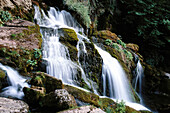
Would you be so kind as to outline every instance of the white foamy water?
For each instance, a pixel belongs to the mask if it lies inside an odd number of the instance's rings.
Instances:
[[[0,93],[0,95],[8,97],[9,96],[20,99],[22,99],[24,95],[23,90],[22,92],[23,87],[29,87],[29,86],[25,81],[27,80],[20,76],[19,73],[10,67],[9,66],[5,66],[0,63],[0,68],[5,71],[6,71],[10,86],[9,86],[5,88],[4,88],[2,93]]]
[[[118,59],[113,58],[109,53],[103,50],[95,45],[95,49],[96,48],[103,59],[102,75],[103,81],[103,95],[106,96],[106,92],[107,88],[106,86],[107,82],[106,84],[106,79],[108,80],[108,84],[109,94],[111,98],[115,98],[117,99],[126,101],[131,102],[133,101],[132,95],[128,80],[125,73],[123,69],[117,60]]]
[[[83,41],[83,39],[88,41],[88,39],[84,36],[78,33],[79,32],[83,32],[83,28],[80,27],[80,26],[74,19],[71,15],[71,14],[63,10],[64,11],[56,11],[56,9],[51,7],[49,11],[48,12],[49,17],[46,16],[43,10],[41,10],[41,11],[43,15],[42,16],[39,9],[36,5],[35,8],[35,16],[34,18],[40,26],[42,28],[40,29],[43,39],[43,59],[44,59],[48,62],[47,67],[47,73],[60,79],[65,83],[69,84],[73,84],[75,85],[79,84],[77,80],[77,75],[79,70],[81,72],[81,76],[82,78],[89,87],[91,87],[91,86],[87,79],[83,69],[82,69],[80,65],[75,62],[71,61],[68,49],[66,46],[59,42],[59,39],[60,35],[57,31],[61,28],[66,28],[73,29],[76,33],[78,37],[79,40],[77,45],[78,53],[78,58],[81,51],[82,52],[86,53],[86,50],[85,45]],[[84,46],[81,48],[80,49],[80,44]]]

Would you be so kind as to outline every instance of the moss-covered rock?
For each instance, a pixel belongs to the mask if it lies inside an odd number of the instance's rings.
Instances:
[[[33,74],[33,78],[30,80],[30,84],[33,85],[43,87],[45,87],[47,93],[49,93],[56,90],[57,89],[63,89],[64,85],[63,87],[62,81],[54,77],[49,75],[46,73],[41,72],[37,72]]]
[[[77,55],[78,51],[76,47],[78,40],[76,32],[74,30],[66,28],[63,28],[59,30],[61,33],[60,39],[59,39],[64,45],[68,47],[69,52],[71,60],[76,62],[78,60]]]
[[[80,54],[79,60],[81,65],[83,69],[86,73],[87,76],[88,74],[88,78],[89,78],[99,86],[97,89],[99,93],[100,92],[101,93],[102,92],[102,88],[101,84],[102,80],[101,76],[102,72],[102,63],[103,63],[102,59],[100,55],[94,46],[93,43],[90,43],[86,41],[84,41],[85,43],[86,48],[87,52],[87,54],[84,54],[82,51]]]
[[[1,56],[0,62],[3,64],[9,65],[15,68],[18,68],[20,73],[21,73],[24,75],[28,72],[34,70],[38,70],[37,66],[40,64],[41,56],[41,49],[40,51],[42,41],[41,36],[39,29],[39,26],[27,21],[23,20],[14,20],[14,23],[7,23],[5,24],[9,26],[7,27],[1,27],[0,32],[1,32],[0,39],[0,58]],[[16,27],[11,27],[13,25]]]
[[[139,46],[136,44],[129,43],[125,45],[127,46],[126,47],[130,49],[135,52],[138,52],[139,50]]]
[[[59,111],[62,110],[68,109],[74,107],[78,106],[77,105],[75,100],[73,96],[72,96],[64,89],[59,89],[55,90],[55,92],[52,92],[48,94],[43,98],[41,99],[41,103],[40,101],[42,107],[45,107],[49,109],[49,108],[52,109]]]
[[[64,87],[70,94],[74,96],[74,98],[86,103],[88,103],[96,106],[99,107],[99,96],[93,93],[84,91],[80,89],[73,87],[74,86],[65,85]]]
[[[6,73],[4,70],[0,69],[0,90],[8,85]]]
[[[118,42],[116,41],[121,39],[116,35],[117,34],[110,32],[112,31],[106,30],[100,30],[102,31],[97,31],[93,33],[93,37],[94,36],[98,38],[105,39],[103,40],[109,39],[113,41],[114,42]]]
[[[25,98],[26,102],[32,106],[35,106],[33,105],[38,106],[39,106],[39,102],[41,98],[45,96],[46,90],[45,92],[45,88],[41,87],[33,86],[31,88],[25,87],[24,86],[23,91],[25,95],[24,100]]]

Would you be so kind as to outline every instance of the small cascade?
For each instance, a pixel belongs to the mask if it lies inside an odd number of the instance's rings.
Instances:
[[[91,86],[87,79],[84,71],[81,67],[81,65],[71,61],[68,49],[66,46],[59,42],[60,33],[57,31],[61,28],[66,28],[73,29],[76,33],[78,37],[79,40],[77,45],[78,53],[78,59],[81,52],[87,53],[86,52],[85,45],[83,41],[84,40],[88,40],[86,37],[78,33],[79,32],[83,32],[83,28],[80,27],[80,26],[74,19],[71,15],[71,14],[63,10],[64,11],[56,11],[56,9],[51,7],[50,8],[49,12],[48,10],[48,15],[49,17],[46,16],[43,10],[41,10],[41,11],[43,15],[42,16],[39,9],[36,5],[35,8],[35,15],[34,19],[36,20],[40,27],[40,31],[42,35],[43,41],[43,59],[47,61],[48,62],[47,67],[47,73],[60,79],[65,83],[67,84],[78,85],[77,77],[78,71],[81,71],[81,74],[82,78],[89,87],[91,87]],[[82,45],[84,46],[79,46]]]
[[[143,104],[142,95],[142,84],[144,73],[143,67],[142,66],[140,62],[140,60],[138,60],[137,65],[135,71],[135,77],[133,83],[133,84],[135,91],[139,94],[137,94],[140,99],[140,103]],[[138,57],[137,55],[136,57]]]
[[[136,71],[136,75],[135,82],[135,86],[134,87],[136,91],[138,86],[139,89],[139,95],[143,94],[142,93],[142,80],[144,73],[143,67],[142,66],[140,62],[140,61],[139,59],[137,64]]]
[[[15,98],[22,99],[24,95],[23,90],[22,92],[23,87],[29,87],[29,86],[25,81],[27,80],[25,79],[19,75],[19,73],[10,67],[6,66],[3,66],[0,62],[0,68],[5,71],[6,71],[7,75],[9,81],[8,81],[10,86],[9,86],[5,88],[4,88],[2,93],[0,93],[0,95],[8,97],[10,96]]]
[[[103,95],[106,96],[106,91],[109,87],[109,94],[111,98],[115,98],[121,100],[127,101],[128,102],[132,102],[133,100],[131,91],[128,80],[126,77],[126,75],[123,69],[117,60],[114,58],[107,52],[103,50],[95,45],[95,49],[96,48],[103,59],[103,67],[102,71],[103,85]],[[106,86],[107,82],[106,82],[108,79],[108,87],[107,86],[106,88]]]

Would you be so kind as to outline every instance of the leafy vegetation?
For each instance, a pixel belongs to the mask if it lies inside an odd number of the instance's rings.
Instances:
[[[121,45],[125,48],[126,48],[126,44],[122,41],[121,40],[117,40],[117,43]]]
[[[0,18],[2,22],[6,22],[10,20],[12,20],[12,15],[7,11],[3,11],[1,8],[0,10]]]
[[[106,45],[110,46],[112,44],[112,40],[108,39],[106,39],[105,42]]]
[[[83,20],[83,22],[88,28],[91,22],[89,14],[90,10],[89,12],[89,5],[85,5],[82,3],[77,1],[76,3],[74,0],[64,0],[64,3],[68,5],[69,9],[70,9],[77,12],[78,13],[79,13]]]

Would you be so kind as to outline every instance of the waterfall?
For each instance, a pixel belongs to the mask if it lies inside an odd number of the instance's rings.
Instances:
[[[137,89],[137,85],[139,89],[139,95],[143,94],[142,93],[142,80],[144,73],[143,68],[140,62],[140,61],[139,59],[137,64],[136,71],[136,75],[135,82],[135,86],[134,87],[136,91]]]
[[[25,79],[19,75],[19,73],[10,67],[6,66],[3,66],[0,62],[0,69],[1,69],[5,71],[6,71],[7,75],[9,81],[8,81],[10,86],[7,87],[1,90],[4,92],[0,93],[0,95],[4,96],[8,96],[6,97],[10,96],[15,98],[22,99],[24,95],[23,90],[22,92],[23,87],[29,87],[29,86],[25,81],[27,80]]]
[[[64,11],[56,11],[56,9],[50,6],[50,10],[46,13],[49,13],[47,17],[43,10],[39,11],[39,7],[35,6],[34,5],[35,11],[34,21],[40,26],[40,31],[42,35],[43,41],[42,48],[43,46],[43,59],[47,61],[47,73],[60,79],[66,84],[70,84],[77,87],[78,86],[77,75],[79,69],[81,72],[82,78],[89,87],[93,89],[96,94],[97,94],[97,90],[96,90],[92,81],[85,77],[87,76],[82,68],[80,63],[79,58],[81,54],[88,55],[84,41],[85,40],[89,43],[90,43],[89,39],[85,36],[79,33],[84,33],[83,29],[75,20],[71,15],[71,14],[63,10]],[[103,83],[103,94],[106,95],[107,86],[106,83],[108,79],[109,83],[109,87],[110,97],[115,98],[120,100],[122,99],[125,101],[132,102],[133,100],[133,95],[130,88],[129,83],[126,77],[126,75],[118,61],[114,58],[108,53],[99,48],[100,47],[95,46],[99,53],[103,59],[103,67],[102,71]],[[68,49],[66,46],[59,42],[60,33],[57,31],[61,28],[66,28],[73,29],[76,33],[79,40],[76,47],[77,47],[78,53],[77,55],[78,59],[78,63],[71,61]],[[138,106],[141,108],[141,106],[137,104],[129,103],[129,105],[134,106]]]
[[[140,99],[140,103],[143,104],[144,104],[142,98],[142,84],[144,73],[144,71],[139,59],[138,58],[137,54],[136,56],[138,60],[137,65],[135,71],[135,77],[133,82],[134,86],[133,84],[135,91],[139,94],[137,94]]]
[[[71,15],[71,14],[63,10],[64,11],[56,11],[56,9],[52,7],[50,7],[50,9],[48,12],[48,17],[47,17],[42,9],[40,13],[40,11],[38,7],[36,6],[34,6],[35,10],[35,14],[34,18],[39,25],[40,27],[40,31],[42,35],[43,41],[43,59],[47,61],[48,63],[46,69],[47,69],[47,73],[51,75],[56,77],[56,78],[60,79],[66,84],[78,85],[79,84],[77,80],[78,69],[80,72],[81,70],[81,76],[82,78],[89,87],[91,87],[91,86],[87,79],[84,71],[81,67],[80,63],[78,64],[75,62],[71,61],[68,49],[66,46],[59,42],[60,33],[57,31],[61,28],[66,28],[73,29],[76,33],[79,40],[77,45],[78,53],[78,59],[81,52],[82,52],[86,53],[86,49],[83,40],[88,40],[86,37],[78,33],[80,32],[84,33],[83,29],[75,20]],[[84,46],[79,46],[82,45]],[[42,16],[41,14],[42,12]]]
[[[108,81],[109,94],[111,98],[115,98],[117,99],[126,101],[131,102],[133,101],[132,95],[128,80],[126,77],[126,75],[123,69],[117,60],[114,58],[107,52],[103,50],[95,45],[95,49],[96,48],[103,59],[102,75],[103,81],[103,95],[106,96],[106,90],[107,90],[106,86],[107,82],[106,84],[106,78]]]

